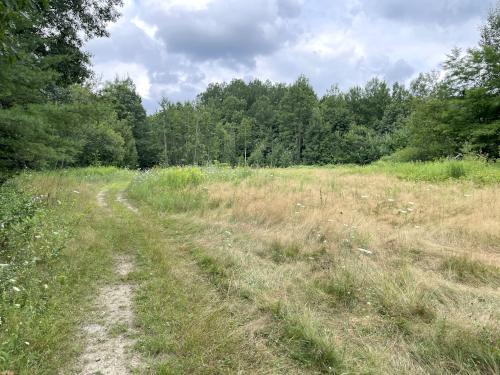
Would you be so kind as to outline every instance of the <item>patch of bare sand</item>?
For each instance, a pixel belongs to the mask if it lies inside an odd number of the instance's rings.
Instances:
[[[133,288],[129,283],[121,283],[105,286],[100,292],[96,302],[100,317],[97,322],[89,323],[83,327],[86,343],[86,347],[78,365],[79,369],[78,373],[84,375],[93,375],[97,374],[108,375],[122,375],[131,374],[132,369],[138,367],[141,362],[131,349],[136,341],[132,338],[134,333],[132,304]],[[134,266],[132,261],[128,258],[123,257],[117,260],[116,273],[123,277],[133,270]]]

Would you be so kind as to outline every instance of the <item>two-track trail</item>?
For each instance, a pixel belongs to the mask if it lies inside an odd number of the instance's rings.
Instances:
[[[127,277],[135,268],[134,261],[130,255],[120,255],[115,258],[114,272],[116,281],[101,288],[95,300],[95,311],[92,321],[87,321],[82,328],[84,339],[84,351],[79,360],[77,372],[83,375],[92,375],[96,374],[109,375],[125,375],[142,366],[139,356],[133,350],[135,342],[132,336],[136,333],[134,327],[133,298],[134,286],[126,281]],[[98,208],[110,210],[106,200],[107,190],[103,189],[96,196]],[[136,213],[139,211],[133,207],[123,198],[122,193],[118,193],[116,199],[128,209]]]
[[[96,225],[96,236],[102,237],[109,248],[108,273],[100,280],[92,301],[93,309],[82,323],[80,336],[83,348],[72,373],[85,375],[170,374],[254,373],[265,374],[313,374],[322,372],[313,366],[303,364],[293,358],[286,347],[278,343],[282,334],[269,312],[257,306],[249,300],[227,290],[213,275],[215,264],[213,259],[203,255],[191,242],[191,237],[197,233],[199,227],[178,222],[167,215],[159,215],[155,208],[128,199],[125,192],[128,181],[116,181],[102,188],[95,196],[95,207],[99,221]]]

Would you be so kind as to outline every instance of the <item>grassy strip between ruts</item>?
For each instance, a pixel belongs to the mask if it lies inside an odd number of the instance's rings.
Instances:
[[[145,356],[151,359],[151,372],[155,374],[176,374],[193,373],[202,374],[246,372],[263,373],[299,373],[310,372],[275,348],[266,345],[267,339],[259,336],[257,326],[269,324],[264,318],[270,314],[265,314],[249,302],[227,293],[227,288],[222,287],[224,275],[217,271],[218,265],[211,259],[205,257],[190,244],[189,237],[200,229],[195,225],[186,225],[164,218],[158,218],[157,213],[142,205],[140,215],[130,215],[124,231],[129,245],[138,250],[137,270],[133,276],[138,284],[136,301],[137,323],[143,333],[139,340],[138,346]],[[200,269],[193,262],[193,257],[201,266],[206,273],[200,273]]]

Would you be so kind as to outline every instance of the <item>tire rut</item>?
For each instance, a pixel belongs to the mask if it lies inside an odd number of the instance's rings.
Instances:
[[[124,205],[126,208],[135,213],[138,213],[139,211],[137,208],[130,204],[128,200],[123,196],[123,192],[119,192],[116,197],[116,200]]]
[[[115,284],[106,286],[101,289],[96,300],[96,305],[98,312],[96,321],[87,323],[83,328],[86,345],[78,366],[80,370],[75,373],[86,375],[100,374],[105,375],[124,375],[132,373],[132,369],[138,367],[140,362],[137,356],[132,351],[135,341],[132,336],[134,335],[132,306],[133,288],[132,284],[119,282]],[[133,262],[127,257],[122,257],[117,260],[116,273],[122,277],[126,277],[133,269]]]

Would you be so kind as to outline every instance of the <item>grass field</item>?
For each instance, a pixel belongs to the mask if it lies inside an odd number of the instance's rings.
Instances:
[[[130,371],[148,374],[282,373],[383,374],[496,374],[500,373],[500,177],[498,166],[479,161],[456,161],[419,164],[397,164],[379,163],[365,167],[342,167],[267,169],[223,168],[219,167],[154,169],[143,173],[107,168],[93,168],[21,175],[2,188],[0,273],[1,289],[0,369],[22,374],[78,373],[78,359],[86,348],[80,327],[95,314],[94,297],[102,287],[119,281],[112,269],[118,256],[133,258],[135,267],[126,280],[133,286],[134,350],[143,363]]]

